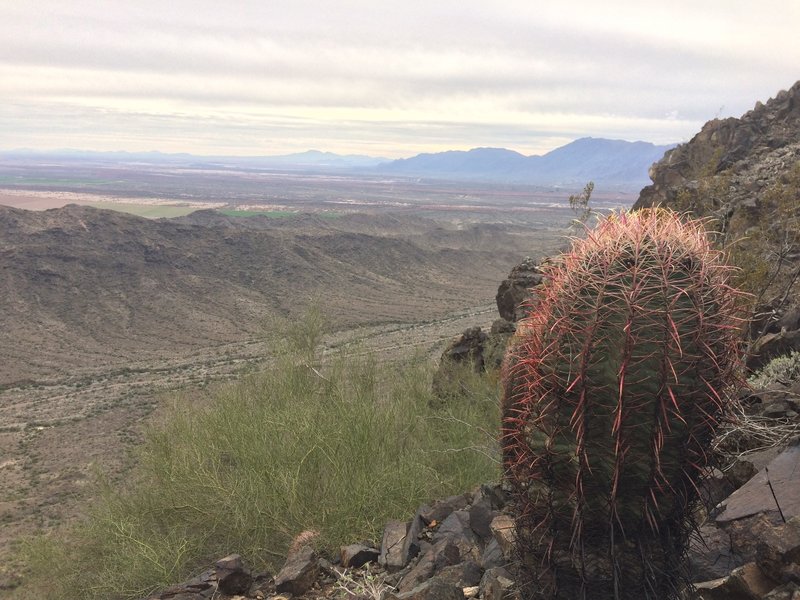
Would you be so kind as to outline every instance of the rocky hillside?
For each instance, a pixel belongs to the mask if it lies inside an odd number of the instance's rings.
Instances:
[[[209,211],[183,220],[150,220],[112,211],[72,205],[39,213],[0,206],[0,386],[88,366],[129,365],[131,361],[159,361],[263,333],[264,320],[275,315],[290,315],[314,296],[324,299],[326,314],[337,319],[337,326],[431,318],[462,306],[453,306],[453,298],[464,298],[464,307],[474,305],[475,295],[488,299],[499,277],[521,256],[530,239],[518,232],[482,225],[449,230],[432,221],[410,217],[344,218],[336,222],[307,219],[227,218]]]
[[[634,209],[658,204],[715,219],[717,228],[723,233],[722,244],[732,247],[734,258],[748,271],[746,284],[757,294],[766,286],[772,294],[782,291],[792,277],[796,277],[800,258],[800,81],[765,103],[758,102],[753,109],[741,117],[709,121],[694,138],[670,151],[649,171],[653,184],[643,189]],[[773,268],[782,261],[781,273],[772,282]]]
[[[634,209],[656,205],[661,205],[713,219],[713,225],[720,233],[720,245],[729,250],[733,262],[742,269],[739,284],[754,295],[756,317],[751,333],[756,354],[761,353],[763,357],[751,365],[758,366],[768,355],[775,355],[792,348],[800,348],[800,338],[788,340],[784,335],[779,341],[780,351],[760,352],[764,343],[755,341],[767,335],[777,335],[788,327],[780,322],[790,319],[788,330],[797,329],[798,295],[800,279],[800,80],[787,91],[782,91],[765,103],[758,102],[753,109],[741,117],[710,121],[688,142],[668,152],[650,171],[652,184],[642,190]],[[777,341],[771,338],[767,342],[774,345]]]
[[[764,193],[776,183],[785,183],[786,174],[800,161],[800,80],[787,91],[782,91],[765,103],[757,102],[754,108],[740,118],[715,119],[706,123],[700,132],[687,143],[682,144],[667,152],[649,171],[653,184],[643,189],[634,209],[659,204],[690,210],[700,215],[712,215],[721,219],[728,213],[737,213],[766,202]],[[715,177],[727,176],[728,189],[714,189]],[[723,191],[724,195],[712,193]]]

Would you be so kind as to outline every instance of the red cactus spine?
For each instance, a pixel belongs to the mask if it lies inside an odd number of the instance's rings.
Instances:
[[[683,559],[692,525],[692,509],[697,498],[697,484],[709,462],[707,450],[715,428],[729,410],[725,394],[736,380],[739,363],[738,293],[728,285],[729,269],[712,248],[701,222],[682,222],[677,214],[660,208],[608,217],[556,263],[530,317],[521,323],[505,361],[504,453],[507,476],[514,489],[517,513],[517,545],[524,582],[521,591],[526,598],[667,600],[680,597]]]

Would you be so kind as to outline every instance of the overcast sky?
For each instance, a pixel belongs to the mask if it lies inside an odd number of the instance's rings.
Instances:
[[[494,146],[536,155],[584,136],[670,143],[688,140],[706,121],[717,116],[738,116],[800,79],[800,0],[677,0],[654,2],[643,0],[488,1],[475,0],[0,0],[0,148],[143,150],[205,154],[268,155],[315,149],[391,157],[409,156],[419,152]]]

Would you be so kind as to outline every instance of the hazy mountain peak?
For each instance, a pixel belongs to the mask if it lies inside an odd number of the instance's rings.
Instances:
[[[401,174],[439,178],[481,180],[542,185],[581,185],[590,180],[638,189],[648,181],[648,168],[663,155],[672,145],[659,146],[646,142],[633,142],[600,138],[584,137],[542,155],[525,156],[518,152],[502,148],[479,147],[466,151],[449,151],[437,153],[423,153],[410,158],[397,160],[380,166],[378,170]]]

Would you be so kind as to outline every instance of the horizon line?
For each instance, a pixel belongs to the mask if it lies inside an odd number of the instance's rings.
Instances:
[[[155,154],[167,157],[187,157],[217,159],[256,159],[285,158],[307,154],[316,153],[341,158],[363,158],[390,162],[412,158],[419,156],[441,154],[451,152],[471,152],[477,150],[504,150],[517,153],[526,158],[543,156],[558,149],[563,148],[581,140],[600,140],[612,142],[621,142],[633,144],[640,143],[649,144],[656,147],[673,147],[683,142],[676,142],[661,144],[639,139],[634,141],[617,138],[609,138],[589,136],[581,136],[541,154],[525,154],[514,149],[501,146],[475,146],[465,150],[461,149],[450,149],[433,152],[418,152],[411,155],[398,158],[391,158],[354,153],[341,153],[313,148],[293,152],[273,154],[196,154],[184,151],[167,152],[155,149],[145,150],[129,150],[125,149],[107,150],[101,150],[71,147],[51,148],[43,149],[39,148],[21,147],[6,149],[0,149],[0,154],[22,153],[37,154],[83,153],[98,154],[121,154],[138,155]]]

